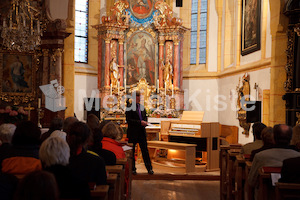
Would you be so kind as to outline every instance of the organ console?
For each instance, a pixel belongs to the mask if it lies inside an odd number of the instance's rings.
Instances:
[[[206,171],[219,169],[219,127],[220,127],[219,123],[215,122],[210,123],[206,122],[202,122],[203,120],[204,112],[200,111],[184,111],[182,116],[180,120],[165,121],[161,121],[161,139],[164,141],[183,143],[196,144],[196,159],[202,158],[200,159],[207,164]]]

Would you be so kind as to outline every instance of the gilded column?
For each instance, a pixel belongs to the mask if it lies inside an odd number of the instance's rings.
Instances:
[[[181,39],[180,46],[180,64],[179,68],[180,66],[179,72],[180,70],[180,80],[179,87],[181,90],[183,83],[183,42]]]
[[[159,43],[159,88],[163,88],[163,72],[162,68],[164,60],[164,42],[165,42],[164,40],[160,40]]]
[[[120,82],[120,86],[123,86],[124,78],[124,67],[123,69],[124,63],[124,42],[123,40],[119,40],[119,65],[123,67],[119,67]]]
[[[179,55],[179,41],[176,41],[175,39],[174,44],[174,61],[173,68],[174,68],[173,72],[174,76],[173,81],[174,88],[179,88],[178,86],[179,78],[178,80],[179,68],[179,57],[178,59]]]
[[[111,40],[107,39],[105,41],[105,73],[104,78],[105,86],[109,86],[110,84],[109,70],[110,58],[110,41]]]
[[[99,90],[101,88],[102,74],[102,39],[99,35],[98,38],[98,86]]]

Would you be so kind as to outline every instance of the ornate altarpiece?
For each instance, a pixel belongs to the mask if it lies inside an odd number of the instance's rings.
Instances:
[[[102,24],[92,26],[98,30],[98,87],[100,91],[100,98],[110,94],[118,94],[118,91],[124,90],[129,93],[135,90],[141,89],[139,83],[143,82],[142,87],[148,86],[150,92],[165,91],[168,95],[172,95],[181,100],[175,103],[183,110],[183,94],[182,85],[183,75],[182,71],[183,59],[183,35],[188,29],[182,26],[182,20],[173,16],[173,12],[169,5],[162,0],[142,0],[138,1],[128,0],[129,1],[121,0],[115,3],[111,10],[111,15],[102,17]],[[111,85],[110,65],[114,57],[117,59],[119,74],[119,87]],[[165,84],[164,75],[164,70],[169,61],[172,67],[172,84]]]

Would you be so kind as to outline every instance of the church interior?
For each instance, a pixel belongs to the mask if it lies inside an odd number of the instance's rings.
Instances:
[[[5,199],[44,199],[43,195],[48,195],[49,199],[206,199],[237,200],[270,199],[300,199],[300,73],[300,0],[91,0],[1,0],[0,10],[0,195]],[[141,130],[146,142],[132,140],[130,135]],[[130,110],[134,110],[137,117],[135,121],[129,117]],[[146,155],[151,159],[149,168]]]

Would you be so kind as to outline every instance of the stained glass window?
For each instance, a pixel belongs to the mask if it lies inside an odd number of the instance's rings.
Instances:
[[[86,63],[88,62],[88,0],[76,0],[75,3],[75,53],[74,58],[75,62]]]
[[[197,60],[197,54],[198,52],[199,59],[199,63],[201,64],[205,64],[206,62],[206,41],[207,21],[207,0],[197,0],[192,0],[191,21],[191,34],[190,55],[190,64],[196,64]],[[198,17],[200,14],[200,18],[198,22]],[[200,5],[198,7],[198,1],[199,1]],[[197,42],[199,38],[199,45]]]
[[[197,23],[198,17],[198,0],[192,0],[192,4],[191,21],[191,37],[190,54],[190,64],[196,64],[197,46],[197,37],[198,21]]]
[[[206,41],[207,23],[207,0],[201,0],[200,20],[200,36],[199,53],[199,63],[201,64],[205,64],[206,62]]]

